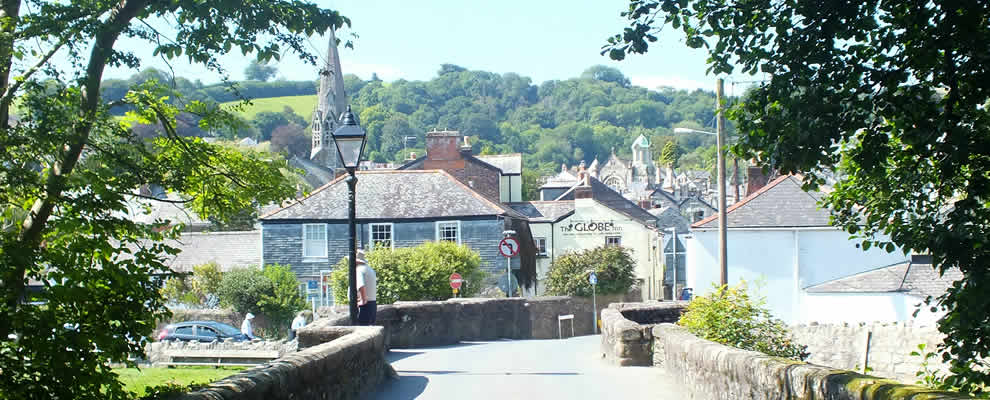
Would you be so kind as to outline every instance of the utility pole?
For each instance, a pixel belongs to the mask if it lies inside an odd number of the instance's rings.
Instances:
[[[719,253],[720,275],[720,283],[723,287],[728,284],[727,274],[726,219],[726,207],[725,151],[723,102],[724,82],[722,78],[717,79],[716,98],[716,110],[717,116],[716,120],[718,177],[718,210],[719,232]]]

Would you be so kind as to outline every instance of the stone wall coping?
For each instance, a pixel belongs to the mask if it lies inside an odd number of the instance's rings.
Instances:
[[[734,348],[699,338],[680,326],[664,323],[652,327],[652,335],[665,354],[659,356],[659,365],[683,381],[687,387],[702,391],[699,395],[728,392],[747,395],[732,398],[806,398],[870,400],[942,399],[949,400],[973,398],[958,393],[938,391],[918,386],[902,384],[892,380],[865,375],[851,371],[841,370]],[[725,382],[707,382],[705,376],[716,376]]]
[[[304,349],[292,354],[212,383],[200,390],[176,397],[183,400],[248,399],[270,399],[307,398],[297,393],[325,384],[330,377],[341,377],[345,380],[349,379],[354,382],[339,382],[343,385],[353,385],[370,372],[355,369],[352,364],[359,358],[382,358],[384,354],[383,328],[374,326],[368,327],[307,327],[310,333],[325,329],[335,329],[344,334],[336,339]],[[350,398],[346,394],[334,393],[331,398]],[[351,389],[364,391],[371,388],[354,387]],[[382,376],[388,375],[389,371],[380,371]]]

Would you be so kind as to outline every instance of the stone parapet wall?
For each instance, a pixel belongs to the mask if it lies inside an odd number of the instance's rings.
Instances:
[[[180,341],[164,341],[145,344],[145,354],[147,361],[153,364],[162,363],[173,361],[168,353],[183,351],[199,351],[206,352],[213,351],[220,352],[243,351],[276,351],[280,358],[297,351],[297,342],[284,340],[270,341],[259,340],[236,342],[231,339],[208,343]]]
[[[918,378],[914,375],[921,369],[922,357],[909,355],[921,343],[926,343],[926,351],[934,351],[944,337],[934,326],[916,325],[908,323],[843,324],[821,324],[815,323],[796,325],[789,327],[798,343],[808,346],[810,356],[807,361],[813,363],[842,369],[861,370],[865,366],[869,367],[871,374],[893,378],[905,383],[915,383]],[[930,367],[947,371],[947,366],[939,364],[941,358],[930,360]],[[867,354],[867,336],[870,337],[869,353]]]
[[[676,322],[686,307],[687,302],[650,302],[648,303],[614,303],[601,312],[602,325],[601,348],[602,353],[607,362],[614,365],[627,366],[653,366],[652,328],[653,324]]]
[[[558,339],[558,316],[573,314],[574,335],[593,335],[595,324],[592,308],[592,299],[562,296],[557,297],[511,298],[457,298],[444,301],[400,302],[390,305],[379,305],[377,312],[377,324],[385,327],[385,341],[387,348],[411,348],[454,344],[463,341],[481,341],[501,339]],[[350,320],[345,314],[316,321],[321,326],[350,326]],[[601,296],[597,299],[599,309],[607,307],[609,303],[622,300],[626,296]],[[570,321],[564,321],[565,337],[570,336]]]
[[[797,361],[769,356],[761,353],[733,348],[698,338],[683,328],[672,324],[662,324],[652,327],[653,347],[657,367],[664,368],[669,375],[677,380],[690,391],[693,398],[719,400],[768,399],[848,399],[852,400],[963,399],[971,398],[955,393],[933,391],[917,386],[904,385],[894,381]]]
[[[385,353],[383,327],[329,327],[315,324],[299,330],[300,344],[306,344],[304,349],[276,360],[215,382],[203,389],[176,397],[185,400],[241,400],[253,399],[294,400],[353,399],[371,391],[388,377],[395,374],[384,358]]]

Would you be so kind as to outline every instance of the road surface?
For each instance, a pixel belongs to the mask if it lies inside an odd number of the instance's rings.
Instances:
[[[661,369],[648,367],[616,367],[608,365],[600,358],[600,335],[595,335],[556,340],[504,340],[489,342],[466,342],[456,345],[432,348],[391,350],[386,357],[398,373],[400,379],[388,381],[375,392],[367,395],[366,399],[496,399],[502,400],[529,399],[547,400],[552,399],[684,399],[683,391]]]

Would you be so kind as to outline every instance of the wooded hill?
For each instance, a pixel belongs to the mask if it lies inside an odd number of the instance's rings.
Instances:
[[[665,164],[679,161],[680,166],[700,169],[710,167],[714,158],[714,138],[703,134],[672,135],[672,127],[714,130],[714,93],[700,90],[688,91],[663,88],[652,90],[635,86],[618,69],[594,65],[575,78],[533,84],[531,79],[514,73],[499,74],[470,70],[445,63],[432,80],[383,82],[375,77],[367,81],[350,74],[343,77],[350,104],[368,133],[367,158],[379,162],[398,161],[406,158],[409,152],[423,154],[425,133],[434,129],[458,130],[470,136],[476,153],[523,153],[527,169],[546,175],[556,172],[562,163],[572,165],[597,158],[603,163],[613,150],[621,157],[629,158],[630,144],[642,133],[652,140],[654,158]],[[309,124],[316,99],[317,81],[238,81],[232,90],[228,85],[206,85],[179,77],[173,81],[157,70],[145,70],[129,79],[105,82],[103,95],[109,100],[122,97],[125,85],[153,78],[172,83],[183,100],[234,102],[240,94],[254,103],[241,111],[247,126],[235,132],[201,132],[189,120],[184,134],[197,136],[252,137],[260,141],[271,141],[272,149],[308,157],[310,138]]]

